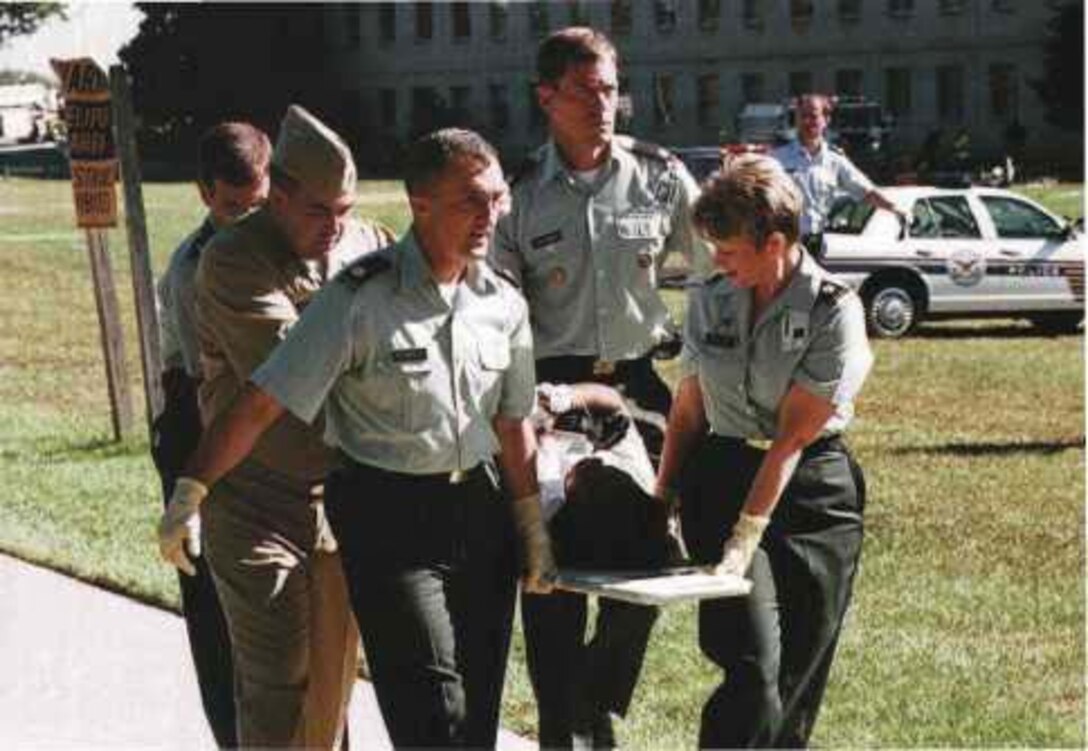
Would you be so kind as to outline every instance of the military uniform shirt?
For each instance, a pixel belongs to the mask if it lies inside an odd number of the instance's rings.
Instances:
[[[161,353],[164,372],[173,369],[183,369],[191,377],[197,379],[201,377],[195,310],[195,279],[201,251],[217,230],[208,216],[199,228],[186,237],[173,253],[157,288],[158,293]]]
[[[786,287],[750,328],[751,289],[734,287],[724,275],[712,277],[690,295],[681,361],[681,376],[698,375],[709,426],[716,435],[773,440],[777,431],[778,406],[793,383],[832,403],[836,410],[823,430],[825,435],[841,433],[853,417],[853,402],[869,371],[873,359],[866,334],[864,315],[857,295],[819,266],[806,252]]]
[[[827,218],[836,197],[843,191],[859,201],[874,188],[872,182],[839,150],[822,141],[819,149],[815,155],[810,154],[798,139],[775,149],[772,153],[801,190],[804,200],[800,231],[804,234],[822,232]]]
[[[414,237],[409,233],[397,244],[349,268],[317,296],[292,333],[251,379],[304,422],[313,421],[324,404],[327,442],[361,463],[400,473],[425,474],[469,469],[492,458],[500,449],[491,421],[497,414],[517,419],[528,416],[533,408],[535,374],[527,306],[515,288],[485,263],[472,263],[446,302]]]
[[[611,362],[643,356],[669,331],[671,319],[657,289],[657,277],[665,257],[674,252],[684,255],[690,266],[703,273],[709,266],[709,256],[690,225],[689,214],[699,190],[681,162],[664,151],[619,135],[613,139],[610,159],[590,186],[581,181],[563,163],[555,144],[550,141],[530,157],[526,170],[513,183],[511,213],[499,222],[491,252],[492,261],[518,278],[529,304],[537,358],[567,355],[591,355]]]
[[[197,274],[197,317],[204,377],[199,394],[202,417],[205,425],[231,405],[248,378],[287,333],[317,290],[340,269],[364,254],[388,244],[390,237],[375,225],[350,221],[325,261],[300,260],[268,209],[261,209],[219,231],[203,251]],[[322,442],[320,432],[287,415],[263,434],[249,458],[275,472],[306,481],[323,478],[331,465],[331,454]]]

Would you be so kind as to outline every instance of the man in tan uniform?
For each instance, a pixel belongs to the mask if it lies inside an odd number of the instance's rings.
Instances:
[[[227,617],[236,664],[239,743],[245,747],[283,747],[332,748],[339,745],[358,652],[358,634],[350,610],[335,541],[324,520],[323,483],[333,458],[321,439],[322,431],[286,414],[266,433],[249,458],[218,483],[203,516],[209,564]],[[388,230],[349,218],[355,203],[356,175],[351,153],[340,137],[299,106],[291,106],[283,120],[271,164],[271,195],[267,206],[216,235],[203,252],[197,276],[198,328],[204,379],[199,395],[205,425],[228,407],[250,375],[285,336],[315,292],[348,262],[393,241]],[[167,509],[160,526],[160,539],[179,523]],[[192,565],[183,555],[172,559],[183,570]],[[180,521],[192,530],[199,516]]]

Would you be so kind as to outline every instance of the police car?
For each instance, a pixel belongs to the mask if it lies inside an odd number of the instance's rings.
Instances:
[[[1074,332],[1082,322],[1084,311],[1084,255],[1080,230],[1026,197],[998,188],[949,189],[925,186],[881,188],[886,196],[913,216],[909,226],[902,225],[896,215],[850,199],[843,199],[834,206],[824,232],[825,266],[860,292],[869,327],[874,336],[893,338],[905,335],[924,318],[971,317],[995,315],[1026,318],[1048,333]]]

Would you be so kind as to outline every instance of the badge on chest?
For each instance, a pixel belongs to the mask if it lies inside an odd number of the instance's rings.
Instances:
[[[627,239],[647,239],[659,237],[661,216],[655,211],[632,211],[617,218],[616,223],[617,233],[620,238]]]
[[[705,333],[703,338],[705,344],[713,348],[728,349],[736,347],[738,343],[735,321],[731,318],[727,318],[720,321],[710,330]]]
[[[781,347],[783,352],[792,352],[802,349],[808,337],[809,327],[809,313],[801,311],[786,310],[782,318]]]

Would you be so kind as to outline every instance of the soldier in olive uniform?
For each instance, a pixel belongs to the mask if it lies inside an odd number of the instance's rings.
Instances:
[[[161,478],[165,502],[172,495],[175,482],[196,446],[202,430],[197,395],[202,373],[196,327],[195,277],[201,252],[218,228],[224,227],[262,203],[267,198],[270,145],[266,134],[248,123],[224,122],[212,127],[202,136],[198,149],[198,191],[209,213],[199,228],[189,235],[172,254],[168,267],[158,286],[158,294],[163,363],[164,410],[153,421],[152,454]],[[237,746],[233,665],[228,632],[213,581],[204,561],[195,560],[196,576],[179,576],[183,611],[203,706],[217,744],[225,749]]]
[[[662,499],[680,498],[685,541],[696,562],[713,565],[721,572],[749,576],[754,586],[749,597],[703,601],[700,605],[699,635],[702,652],[724,671],[724,679],[703,708],[699,747],[805,747],[817,715],[857,570],[863,534],[864,478],[841,437],[853,414],[853,403],[873,363],[860,301],[850,289],[823,270],[797,242],[802,196],[777,162],[767,157],[745,156],[728,162],[722,174],[708,183],[695,208],[694,223],[713,245],[718,273],[693,292],[687,315],[681,364],[682,377],[669,423],[656,491]]]
[[[665,258],[677,252],[692,266],[702,270],[688,216],[698,189],[683,165],[664,149],[613,133],[617,108],[617,54],[609,39],[594,29],[576,27],[557,31],[542,43],[537,56],[537,98],[548,121],[550,140],[527,160],[513,181],[512,213],[499,224],[492,253],[493,262],[518,277],[530,307],[539,382],[564,383],[597,382],[616,387],[624,396],[652,457],[657,457],[671,400],[670,391],[654,370],[651,356],[659,346],[676,345],[676,333],[656,284]],[[530,673],[539,708],[539,729],[542,746],[567,747],[578,737],[601,746],[612,746],[611,714],[625,715],[638,677],[656,609],[608,600],[602,602],[594,639],[585,647],[586,596],[561,592],[548,597],[524,596],[522,606]]]
[[[534,478],[535,438],[528,417],[534,402],[532,341],[527,308],[517,290],[484,262],[495,224],[510,200],[494,149],[475,133],[450,129],[423,137],[409,149],[405,180],[413,216],[412,229],[399,243],[354,263],[316,297],[286,340],[254,375],[235,405],[210,428],[187,472],[200,487],[210,486],[246,456],[265,430],[281,418],[311,422],[324,410],[327,443],[339,450],[341,464],[328,480],[328,518],[337,536],[381,711],[394,744],[399,747],[494,747],[517,582],[513,533],[522,541],[526,589],[547,592],[555,572]],[[499,488],[496,458],[512,502],[504,502]],[[171,536],[169,553],[179,552],[183,535]]]
[[[248,458],[218,483],[203,516],[208,559],[229,625],[237,676],[238,740],[243,746],[332,748],[338,746],[357,663],[359,637],[351,614],[335,541],[324,522],[323,483],[333,458],[318,429],[286,415],[267,431]],[[227,409],[258,365],[286,335],[316,291],[342,267],[391,241],[389,233],[370,223],[360,225],[349,217],[355,203],[356,173],[350,150],[336,134],[299,106],[291,106],[284,118],[272,158],[270,199],[267,206],[219,232],[203,251],[197,275],[198,328],[204,377],[199,394],[205,425]],[[160,544],[167,558],[190,573],[193,566],[181,549],[181,542],[200,543],[198,505],[208,490],[188,477],[181,478],[160,524]]]
[[[779,161],[798,186],[804,199],[804,205],[800,220],[800,241],[813,257],[819,260],[823,254],[822,235],[835,199],[844,193],[859,201],[863,200],[878,208],[893,212],[904,222],[909,222],[910,216],[878,190],[864,173],[837,147],[826,142],[824,135],[827,129],[833,107],[831,99],[821,94],[807,94],[800,98],[797,115],[798,119],[797,139],[773,150],[772,155]]]

